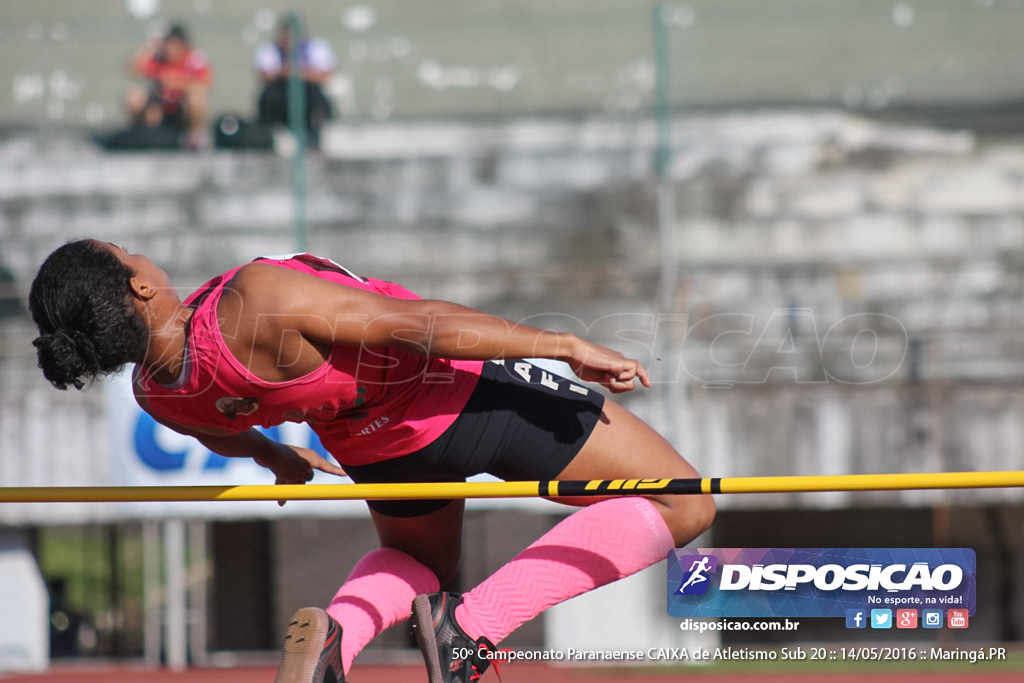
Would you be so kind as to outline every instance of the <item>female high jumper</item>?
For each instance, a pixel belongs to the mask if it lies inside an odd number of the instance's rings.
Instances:
[[[564,360],[579,378],[617,394],[651,382],[638,361],[571,335],[531,328],[452,303],[421,299],[393,283],[360,277],[330,261],[306,255],[260,259],[220,275],[181,302],[166,274],[147,258],[101,241],[83,240],[61,246],[41,266],[30,291],[30,310],[41,335],[34,342],[43,374],[56,388],[81,388],[96,377],[135,363],[134,388],[139,405],[160,423],[227,457],[250,457],[274,473],[278,484],[305,483],[317,470],[363,482],[433,482],[459,480],[485,472],[506,480],[572,480],[699,477],[695,470],[653,429],[593,388],[557,376],[521,358]],[[464,500],[368,501],[381,546],[360,559],[325,610],[307,607],[296,613],[288,627],[277,683],[341,683],[358,652],[383,630],[411,616],[432,683],[467,683],[485,672],[497,644],[521,624],[558,603],[644,569],[706,530],[715,516],[711,496],[646,496],[560,501],[582,506],[477,586],[463,594],[438,592],[455,575],[460,561]],[[306,421],[344,470],[309,449],[274,442],[253,428]]]

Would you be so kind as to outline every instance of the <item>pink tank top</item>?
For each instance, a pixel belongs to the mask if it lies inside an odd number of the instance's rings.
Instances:
[[[312,373],[286,382],[267,382],[253,375],[226,347],[216,311],[225,286],[237,271],[238,267],[208,282],[183,302],[195,310],[188,327],[183,376],[174,386],[160,385],[144,370],[140,370],[141,387],[154,414],[185,426],[210,427],[239,432],[255,426],[269,427],[288,421],[309,423],[325,447],[342,464],[364,464],[406,455],[431,443],[453,423],[467,402],[479,379],[482,362],[426,358],[385,347],[335,346],[326,362]],[[343,285],[402,299],[417,299],[416,295],[393,283],[359,277],[330,261],[304,254],[296,256],[264,259],[258,261],[307,273]]]

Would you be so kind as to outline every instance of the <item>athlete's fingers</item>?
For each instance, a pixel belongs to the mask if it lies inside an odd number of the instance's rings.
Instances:
[[[347,476],[346,472],[340,467],[318,453],[312,449],[293,447],[293,451],[302,458],[309,467],[309,479],[313,476],[313,469],[338,476]]]
[[[635,376],[645,388],[650,388],[652,385],[648,372],[641,364],[637,363],[635,369]]]
[[[605,374],[605,380],[604,384],[615,393],[619,393],[632,390],[636,387],[636,380],[639,380],[642,385],[648,388],[651,386],[651,381],[645,368],[636,361],[627,359],[626,366],[616,374],[610,372]]]
[[[310,460],[310,465],[315,469],[330,474],[338,476],[347,476],[347,475],[344,469],[336,465],[325,458],[318,456],[316,458]]]
[[[312,479],[314,475],[314,466],[304,458],[301,461],[301,467],[297,468],[287,475],[277,474],[274,484],[281,485],[289,485],[304,484]],[[286,500],[278,500],[278,505],[283,506]]]
[[[592,363],[581,361],[573,369],[577,376],[584,381],[597,383],[607,388],[614,393],[620,393],[632,390],[636,386],[635,381],[639,380],[644,387],[650,388],[651,381],[647,371],[640,363],[635,360],[617,354],[611,358],[606,357],[598,359],[594,359]]]
[[[316,469],[334,475],[343,477],[348,475],[347,474],[344,469],[325,460],[320,465],[316,466]]]
[[[610,374],[606,374],[605,381],[601,383],[613,393],[621,393],[629,391],[634,388],[634,380],[631,376],[623,374],[616,376]]]
[[[275,485],[280,485],[290,483],[285,481],[279,477],[275,479]],[[279,507],[283,507],[287,501],[282,499],[277,501]]]

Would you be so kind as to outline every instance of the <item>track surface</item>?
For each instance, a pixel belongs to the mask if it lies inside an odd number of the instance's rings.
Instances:
[[[717,683],[728,683],[757,681],[761,683],[808,683],[825,679],[830,683],[862,683],[867,678],[876,683],[1001,683],[1020,682],[1024,676],[1019,672],[999,672],[979,670],[975,673],[877,673],[824,673],[748,674],[702,672],[698,670],[660,674],[649,670],[639,673],[610,668],[555,667],[530,663],[514,663],[501,667],[501,683],[666,683],[692,679]],[[3,683],[273,683],[276,670],[268,667],[250,668],[191,669],[178,673],[162,670],[126,667],[108,669],[55,667],[48,672],[37,674],[0,675]],[[427,679],[422,666],[355,666],[347,678],[353,683],[416,683]],[[499,678],[489,671],[481,683],[496,683]]]

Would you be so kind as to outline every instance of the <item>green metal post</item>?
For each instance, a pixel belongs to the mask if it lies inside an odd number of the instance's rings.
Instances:
[[[677,264],[675,249],[675,189],[671,176],[671,90],[670,67],[670,7],[656,6],[653,15],[653,34],[655,65],[655,111],[657,138],[655,154],[657,218],[660,261],[659,285],[660,312],[668,321],[679,315],[676,311],[678,283]],[[685,430],[678,423],[687,413],[683,377],[674,380],[666,381],[661,389],[663,393],[664,425],[661,431],[667,439],[683,452],[689,450],[684,447]],[[671,349],[679,348],[682,342],[678,335],[679,325],[668,325],[671,336],[667,341]]]
[[[288,117],[289,127],[295,143],[295,148],[292,159],[292,190],[294,210],[294,249],[299,252],[305,252],[307,247],[305,162],[307,142],[307,134],[305,122],[306,115],[305,86],[302,73],[301,45],[303,30],[301,19],[296,15],[290,15],[287,20],[291,38],[288,59]]]
[[[656,6],[654,10],[654,22],[655,90],[655,112],[657,124],[656,171],[659,179],[667,179],[671,161],[671,106],[669,24],[667,14],[668,10],[667,6]]]
[[[657,178],[657,204],[660,262],[661,307],[663,312],[670,313],[674,310],[677,279],[674,245],[675,219],[675,191],[671,179],[671,95],[669,35],[670,31],[670,6],[656,6],[653,15],[653,29],[655,61],[655,113],[657,129],[657,138],[655,154],[655,167]]]

